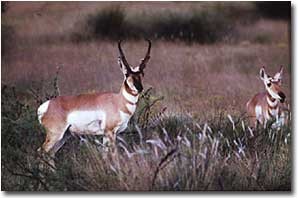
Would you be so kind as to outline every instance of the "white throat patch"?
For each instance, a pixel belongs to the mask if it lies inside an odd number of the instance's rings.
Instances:
[[[272,98],[280,100],[281,99],[279,95],[274,92],[270,89],[268,89],[268,92]]]
[[[276,98],[274,102],[273,103],[267,95],[267,102],[270,107],[275,107],[277,105],[278,101]]]
[[[131,114],[135,114],[134,113],[136,109],[136,104],[132,104],[134,105],[127,103],[126,106],[128,110]]]
[[[137,103],[139,95],[135,96],[134,96],[129,93],[124,89],[123,89],[122,93],[126,100],[134,104]]]

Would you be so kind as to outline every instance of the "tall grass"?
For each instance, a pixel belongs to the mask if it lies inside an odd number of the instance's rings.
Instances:
[[[199,122],[189,114],[168,114],[156,104],[162,103],[161,98],[152,95],[152,90],[148,90],[142,95],[137,113],[126,131],[118,135],[117,147],[119,152],[117,161],[110,159],[102,146],[100,138],[91,136],[72,137],[56,156],[56,172],[50,172],[40,168],[41,158],[38,157],[36,150],[41,144],[44,138],[43,130],[38,123],[34,105],[27,105],[18,99],[18,91],[7,86],[2,88],[2,190],[25,191],[45,190],[54,191],[88,191],[131,190],[137,191],[152,190],[195,190],[199,191],[208,190],[291,190],[291,125],[286,126],[280,129],[272,129],[269,125],[266,129],[251,130],[246,124],[245,117],[238,117],[221,115],[207,122]]]
[[[272,75],[278,65],[285,65],[284,90],[290,102],[290,71],[288,22],[283,21],[259,20],[252,24],[248,18],[242,17],[244,12],[237,6],[227,8],[212,3],[206,8],[214,7],[212,12],[203,11],[195,12],[198,4],[177,3],[155,4],[143,3],[140,9],[134,9],[140,5],[127,3],[125,7],[109,9],[104,12],[98,11],[95,3],[86,7],[61,3],[42,5],[31,3],[27,8],[21,3],[12,3],[3,18],[2,30],[7,37],[5,51],[2,61],[2,132],[2,190],[22,190],[29,191],[40,190],[61,191],[80,190],[84,191],[115,190],[291,190],[291,124],[279,130],[268,128],[253,131],[246,125],[246,118],[241,115],[248,98],[262,89],[261,84],[256,78],[260,66],[266,65]],[[48,172],[40,167],[42,160],[36,151],[44,141],[45,135],[37,120],[36,109],[41,102],[60,94],[57,84],[58,78],[62,94],[74,94],[84,92],[118,90],[121,76],[116,60],[117,54],[116,42],[102,41],[108,39],[110,34],[114,40],[121,37],[135,39],[148,36],[160,40],[153,43],[151,64],[146,69],[145,86],[149,85],[154,87],[143,94],[139,102],[137,111],[126,131],[118,136],[119,163],[110,160],[101,145],[101,137],[72,136],[56,155],[57,172]],[[143,55],[144,42],[128,41],[124,46],[128,59],[133,63]],[[183,42],[168,42],[162,40],[200,42],[182,29],[192,30],[197,37],[207,29],[207,33],[202,34],[202,44],[209,40],[213,45],[187,45]],[[214,24],[239,19],[249,22],[234,25],[231,29],[224,27],[218,32],[214,32]],[[85,27],[71,38],[77,41],[85,39],[100,38],[91,42],[70,42],[68,40],[80,20]],[[53,66],[62,63],[65,67],[60,77],[52,80]],[[233,37],[237,42],[212,42],[219,41],[227,36]],[[115,20],[100,24],[95,22],[103,18]],[[251,7],[245,5],[246,13],[251,14]],[[181,12],[184,6],[195,7]],[[201,22],[208,25],[201,28]],[[35,79],[34,86],[28,89]],[[168,10],[163,12],[165,4]],[[212,13],[219,9],[220,13]],[[10,85],[5,87],[4,82]],[[101,32],[106,27],[106,32]]]

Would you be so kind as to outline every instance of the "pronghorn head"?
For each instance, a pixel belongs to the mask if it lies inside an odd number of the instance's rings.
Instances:
[[[121,41],[118,42],[118,47],[120,55],[118,59],[118,62],[122,71],[124,75],[124,83],[126,83],[128,87],[132,90],[133,94],[137,94],[141,92],[142,92],[143,88],[142,83],[142,78],[144,75],[144,71],[143,71],[146,66],[146,65],[150,58],[151,41],[150,40],[146,40],[148,41],[148,49],[144,59],[142,59],[140,64],[138,65],[140,66],[134,67],[134,68],[129,65],[122,50],[121,45]]]
[[[278,100],[283,103],[284,102],[286,97],[284,93],[282,92],[281,88],[281,84],[283,69],[283,67],[280,68],[280,71],[275,74],[274,77],[272,77],[266,74],[264,67],[260,69],[260,77],[264,84],[267,91],[271,97]]]

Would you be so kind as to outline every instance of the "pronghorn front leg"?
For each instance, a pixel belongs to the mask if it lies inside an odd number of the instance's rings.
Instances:
[[[114,130],[112,131],[108,131],[106,134],[107,138],[109,142],[109,148],[108,146],[109,152],[109,154],[111,158],[110,158],[112,161],[115,167],[115,168],[119,170],[120,168],[119,157],[117,148],[116,143],[116,133],[117,135],[116,131],[118,130]]]
[[[105,141],[105,144],[108,144],[109,150],[113,153],[111,154],[115,154],[116,152],[116,133],[113,131],[106,131],[108,132],[104,135],[107,137],[104,137],[103,141]]]
[[[109,138],[105,135],[103,137],[103,142],[102,140],[103,144],[104,148],[103,148],[105,152],[108,152],[109,149],[108,148],[110,144]]]

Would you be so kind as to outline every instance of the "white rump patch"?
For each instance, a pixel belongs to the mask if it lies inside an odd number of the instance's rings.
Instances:
[[[123,96],[126,97],[124,98],[130,102],[135,104],[136,102],[137,104],[138,99],[138,95],[136,96],[134,96],[130,94],[124,89],[123,88],[122,94],[123,92]]]
[[[37,111],[38,119],[40,123],[41,124],[42,124],[41,120],[45,113],[47,112],[50,101],[49,100],[40,105]]]
[[[104,111],[98,110],[94,110],[92,111],[74,111],[70,113],[67,117],[67,122],[70,126],[71,124],[70,130],[81,134],[89,134],[100,135],[104,133],[104,131],[106,124],[106,114]]]

